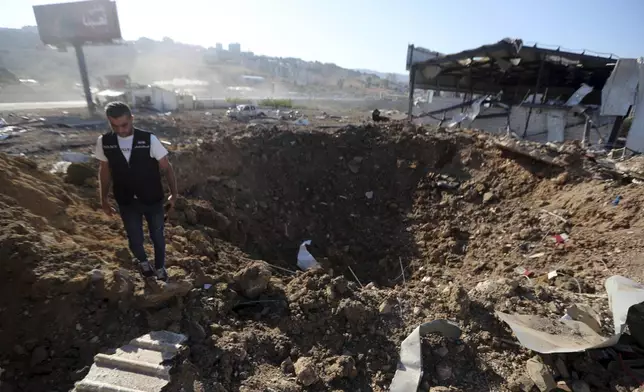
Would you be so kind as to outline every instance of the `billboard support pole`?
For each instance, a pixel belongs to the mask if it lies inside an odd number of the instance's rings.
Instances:
[[[82,44],[78,43],[74,43],[74,47],[80,72],[83,88],[87,103],[88,109],[90,116],[93,116],[95,113],[95,106],[93,102],[90,87],[88,72],[84,53]]]
[[[409,85],[408,108],[408,119],[410,122],[413,118],[413,103],[414,99],[415,79],[417,67],[416,66],[412,64],[410,68],[409,74],[410,76],[409,81]]]

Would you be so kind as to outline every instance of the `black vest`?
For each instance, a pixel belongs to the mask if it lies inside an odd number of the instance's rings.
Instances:
[[[164,200],[164,194],[158,162],[150,156],[151,140],[151,133],[134,128],[132,147],[129,164],[126,160],[119,147],[116,133],[112,132],[107,133],[102,136],[103,151],[108,160],[113,183],[113,191],[116,201],[121,205],[129,205],[136,198],[144,204],[153,204]]]

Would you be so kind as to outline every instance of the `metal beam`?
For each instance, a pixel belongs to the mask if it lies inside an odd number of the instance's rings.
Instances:
[[[542,56],[537,77],[535,91],[533,94],[532,104],[534,105],[536,101],[537,94],[541,86],[541,82],[542,76],[545,60],[545,56]],[[526,137],[531,116],[533,108],[531,106],[526,119],[525,128],[523,133],[522,138]]]

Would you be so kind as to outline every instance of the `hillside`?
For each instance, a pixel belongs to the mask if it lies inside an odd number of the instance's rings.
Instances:
[[[348,95],[353,96],[375,95],[384,92],[404,89],[403,85],[374,75],[342,68],[336,65],[317,62],[308,62],[294,58],[277,58],[255,55],[250,52],[235,53],[176,42],[169,38],[159,41],[142,38],[136,41],[125,42],[121,45],[86,47],[85,52],[92,84],[97,85],[101,79],[110,74],[128,74],[132,81],[145,84],[176,79],[199,80],[208,82],[208,87],[200,87],[197,94],[212,95],[228,94],[231,86],[249,86],[260,92],[280,94]],[[0,29],[0,65],[20,79],[34,79],[51,89],[58,90],[62,93],[71,92],[77,95],[81,91],[74,91],[74,85],[79,82],[78,69],[73,50],[62,52],[41,44],[36,27],[25,27],[21,29]],[[244,78],[243,75],[256,77],[254,79]]]
[[[387,79],[394,82],[399,83],[407,83],[409,78],[407,74],[393,73],[388,73],[367,69],[356,69],[356,71],[363,73],[370,74],[374,75],[382,79]]]

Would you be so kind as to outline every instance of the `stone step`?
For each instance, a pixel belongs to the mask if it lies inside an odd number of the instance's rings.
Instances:
[[[79,392],[159,392],[169,383],[172,360],[177,354],[187,339],[184,335],[174,333],[166,331],[155,331],[132,340],[129,344],[116,349],[113,353],[97,354],[94,358],[94,363],[86,377],[75,385],[74,391]]]

